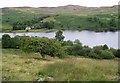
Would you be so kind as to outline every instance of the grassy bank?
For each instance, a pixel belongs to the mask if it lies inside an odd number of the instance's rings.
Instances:
[[[38,53],[26,53],[20,50],[10,49],[3,49],[2,59],[3,63],[2,71],[3,75],[3,80],[19,80],[30,81],[35,80],[41,77],[47,80],[48,77],[52,77],[54,81],[55,80],[78,80],[83,81],[87,80],[92,81],[106,81],[104,80],[110,81],[115,80],[115,79],[117,76],[118,68],[117,59],[109,60],[98,60],[86,58],[78,57],[70,57],[63,59],[59,59],[56,57],[54,58],[47,56],[46,59],[41,59]]]

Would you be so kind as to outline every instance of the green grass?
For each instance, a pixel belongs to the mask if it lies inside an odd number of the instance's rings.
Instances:
[[[2,29],[4,29],[1,31],[6,32],[12,32],[12,24],[18,21],[21,22],[32,21],[32,20],[40,17],[41,16],[50,15],[50,17],[43,19],[42,22],[46,22],[47,20],[47,22],[52,21],[54,22],[54,29],[65,29],[70,30],[68,29],[77,30],[86,30],[103,31],[107,29],[108,31],[110,27],[109,26],[108,22],[109,22],[111,18],[115,18],[116,19],[116,23],[117,23],[117,19],[118,17],[117,12],[114,12],[117,10],[108,9],[110,10],[103,9],[105,8],[98,10],[100,11],[93,12],[95,11],[90,10],[86,11],[82,10],[82,12],[80,11],[73,10],[67,11],[70,9],[66,10],[68,9],[59,10],[62,12],[60,13],[56,12],[60,9],[56,10],[58,9],[54,10],[51,11],[53,12],[49,12],[49,10],[46,10],[46,12],[44,10],[40,9],[41,10],[32,8],[15,8],[11,9],[9,8],[7,9],[3,9],[2,20],[3,25]],[[99,18],[100,21],[105,23],[106,24],[108,25],[104,27],[102,27],[100,26],[99,22],[91,22],[86,19],[90,17],[91,18],[95,17]],[[40,25],[40,24],[39,20],[38,22],[32,23],[32,26]],[[35,30],[31,30],[31,32],[38,32],[39,30],[37,29]],[[19,31],[14,31],[17,32],[23,32],[26,30],[17,30]],[[114,27],[115,29],[119,29],[118,27]],[[103,13],[99,12],[103,10]],[[112,11],[110,12],[105,12],[107,11]],[[45,12],[45,13],[42,14],[42,12]],[[54,12],[53,13],[53,14],[50,13]],[[83,13],[81,14],[78,13]],[[34,27],[37,28],[39,27]],[[37,11],[39,10],[39,12]],[[77,12],[77,16],[76,14]],[[32,13],[33,12],[35,13]],[[88,13],[85,13],[86,12]],[[92,13],[94,14],[91,14]]]
[[[52,32],[58,30],[56,29],[31,29],[33,30],[29,30],[29,32]],[[26,32],[26,30],[13,30],[15,31],[11,31],[14,32]]]
[[[2,79],[5,80],[13,80],[32,81],[42,76],[44,78],[47,80],[48,77],[52,77],[55,81],[67,80],[72,80],[87,81],[85,80],[92,81],[114,81],[118,74],[118,64],[117,59],[109,60],[98,60],[86,58],[78,57],[70,57],[62,59],[60,59],[56,57],[54,58],[47,56],[46,59],[41,59],[39,55],[39,53],[26,53],[21,50],[9,49],[3,49],[2,60],[3,67],[2,68],[2,72],[3,74]]]

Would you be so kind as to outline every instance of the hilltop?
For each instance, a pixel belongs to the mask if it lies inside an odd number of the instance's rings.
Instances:
[[[74,15],[78,14],[76,15],[83,14],[89,14],[104,13],[117,13],[118,11],[118,5],[116,5],[109,7],[88,7],[76,5],[68,5],[64,6],[52,7],[40,7],[36,8],[32,7],[10,7],[2,8],[3,14],[6,13],[8,12],[6,11],[14,11],[25,12],[29,13],[27,12],[31,13],[35,13],[48,14],[76,14]]]

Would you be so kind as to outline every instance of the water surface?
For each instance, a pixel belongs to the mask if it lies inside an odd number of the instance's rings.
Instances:
[[[98,45],[102,45],[106,44],[110,47],[114,48],[118,48],[118,34],[120,31],[114,32],[99,32],[89,31],[83,30],[85,31],[63,31],[63,36],[64,34],[65,38],[64,40],[68,40],[75,41],[73,40],[78,39],[84,44],[82,45],[87,45],[91,47]],[[15,35],[24,36],[22,35],[31,36],[37,36],[42,37],[55,38],[55,32],[47,32],[49,33],[43,32],[27,32],[25,33],[0,33],[0,37],[2,37],[3,34],[8,34],[12,37],[17,36]]]

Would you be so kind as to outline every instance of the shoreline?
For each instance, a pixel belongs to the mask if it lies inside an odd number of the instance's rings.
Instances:
[[[97,33],[98,32],[116,32],[120,31],[119,29],[113,30],[103,30],[105,29],[101,30],[103,29],[99,30],[95,30],[85,29],[34,29],[32,30],[27,31],[29,32],[44,32],[48,33],[51,32],[55,32],[59,30],[66,31],[92,31]],[[12,31],[0,31],[0,33],[25,33],[26,31],[26,33],[28,32],[25,30],[16,30]]]

